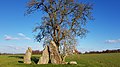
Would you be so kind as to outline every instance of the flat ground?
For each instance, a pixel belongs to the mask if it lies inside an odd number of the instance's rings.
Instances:
[[[71,64],[63,65],[54,65],[56,64],[52,65],[54,64],[39,65],[36,64],[39,58],[39,55],[36,55],[32,56],[32,64],[30,64],[28,65],[23,63],[23,55],[0,55],[0,67],[120,67],[120,53],[108,53],[104,54],[84,54],[76,55],[68,56],[66,59],[66,61],[69,61],[67,62],[72,61],[77,61],[78,64],[76,65],[69,65]]]

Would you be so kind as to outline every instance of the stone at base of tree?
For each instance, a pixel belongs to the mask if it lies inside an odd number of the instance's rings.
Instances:
[[[65,62],[65,64],[68,64],[68,62]]]
[[[69,64],[77,64],[77,62],[75,61],[70,61]]]
[[[51,40],[49,48],[50,50],[50,59],[52,64],[62,64],[62,60],[60,55],[58,51],[58,48],[53,40],[52,42]]]
[[[31,58],[32,50],[29,46],[27,51],[26,49],[26,52],[24,56],[24,63],[27,64],[31,64]]]
[[[50,63],[53,64],[68,64],[68,62],[65,62],[65,57],[67,56],[63,56],[61,57],[59,52],[58,51],[58,47],[56,45],[54,41],[50,41],[50,45],[49,46],[45,46],[45,47],[43,51],[42,55],[39,60],[37,64],[46,64]]]
[[[62,62],[62,64],[68,64],[68,62]]]
[[[48,64],[49,60],[49,52],[48,51],[49,47],[47,46],[45,46],[45,50],[44,48],[42,55],[39,60],[37,64]]]

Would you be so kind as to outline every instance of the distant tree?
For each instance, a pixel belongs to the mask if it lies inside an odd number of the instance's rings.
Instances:
[[[72,47],[71,45],[75,45],[76,43],[76,38],[77,36],[82,38],[83,37],[85,36],[88,31],[86,28],[86,23],[87,25],[88,20],[92,20],[93,19],[91,15],[92,5],[93,4],[87,3],[83,3],[76,0],[30,0],[28,3],[28,9],[26,13],[26,14],[30,14],[36,11],[40,11],[39,10],[44,12],[45,14],[46,15],[42,17],[42,21],[39,25],[35,27],[34,32],[39,32],[35,37],[35,38],[39,43],[43,38],[45,43],[49,42],[49,40],[53,40],[56,44],[58,48],[58,51],[60,46],[64,46],[64,44],[66,44]]]
[[[36,50],[32,50],[32,54],[34,55],[35,54],[42,54],[43,51]]]

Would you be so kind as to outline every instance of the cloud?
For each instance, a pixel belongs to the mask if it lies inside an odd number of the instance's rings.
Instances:
[[[7,40],[30,40],[32,39],[28,37],[22,33],[19,33],[17,34],[21,37],[13,37],[8,35],[4,35],[4,39]]]
[[[115,39],[117,40],[106,40],[105,43],[113,44],[116,43],[120,43],[120,39]]]
[[[23,33],[18,33],[19,36],[26,37]]]
[[[9,35],[5,35],[5,38],[3,39],[8,40],[19,40],[19,38],[10,36]]]
[[[22,37],[22,39],[29,40],[30,40],[32,39],[26,36],[26,35],[22,33],[18,33],[18,35]]]
[[[26,37],[23,39],[30,40],[32,39],[28,37]]]

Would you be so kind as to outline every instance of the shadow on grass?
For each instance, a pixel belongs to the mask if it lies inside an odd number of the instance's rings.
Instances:
[[[19,59],[23,59],[23,56],[8,56],[11,57],[18,58]],[[23,61],[18,61],[18,63],[23,63]]]
[[[18,63],[23,63],[23,61],[18,61]]]
[[[39,60],[39,57],[32,56],[31,59],[32,63],[33,63],[37,64]],[[23,56],[10,56],[8,57],[12,57],[20,59],[24,59]],[[23,63],[23,61],[18,61],[18,63]]]
[[[23,56],[8,56],[10,57],[19,58],[19,59],[23,59]]]
[[[39,59],[38,57],[33,57],[35,56],[31,57],[31,61],[33,61],[36,65],[38,63]]]

